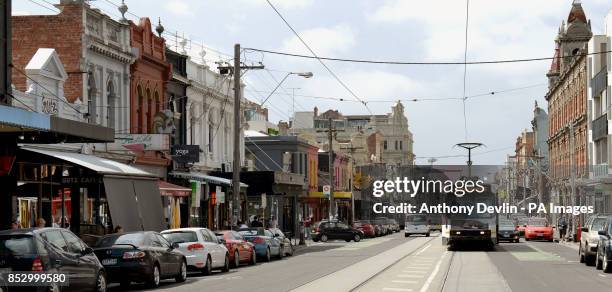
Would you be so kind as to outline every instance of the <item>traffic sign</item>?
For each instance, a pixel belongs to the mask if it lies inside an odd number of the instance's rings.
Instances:
[[[330,197],[331,191],[331,186],[329,185],[324,185],[323,188],[323,195],[328,198]]]

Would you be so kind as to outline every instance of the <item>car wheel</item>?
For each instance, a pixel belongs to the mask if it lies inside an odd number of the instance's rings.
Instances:
[[[612,272],[612,266],[609,265],[608,261],[607,252],[604,256],[602,265],[602,269],[604,273],[608,273]]]
[[[230,266],[229,253],[226,253],[225,258],[225,260],[224,265],[222,269],[222,272],[229,272],[230,268]],[[237,252],[234,257],[238,259],[238,266],[239,264],[239,260]]]
[[[206,275],[210,275],[212,272],[212,263],[210,257],[207,257],[206,263],[202,270],[202,274]]]
[[[234,260],[232,265],[234,268],[238,268],[240,265],[240,261],[239,252],[236,250],[234,253]]]
[[[586,259],[585,261],[585,256],[583,252],[583,248],[581,244],[579,247],[579,262],[581,263],[585,263]]]
[[[175,278],[175,281],[179,283],[181,282],[185,282],[187,278],[187,265],[185,260],[183,260],[181,264],[181,266],[179,272]]]
[[[279,249],[279,253],[277,258],[279,259],[279,260],[283,258],[284,254],[284,247],[280,247]]]
[[[99,272],[97,277],[96,284],[96,292],[106,292],[107,286],[106,279],[103,272]]]
[[[602,261],[600,259],[599,255],[599,251],[598,251],[596,256],[595,265],[595,266],[597,270],[601,270],[602,268]]]
[[[251,265],[255,265],[257,262],[256,255],[254,251],[251,254],[251,258],[249,264]]]
[[[152,288],[156,288],[159,286],[160,282],[160,278],[161,276],[159,266],[156,262],[153,267],[152,272],[146,284],[147,284],[148,287]]]
[[[266,250],[266,254],[264,258],[264,259],[266,262],[270,262],[271,258],[270,248],[268,247]]]
[[[317,238],[313,238],[313,242],[319,242],[319,239]]]
[[[321,234],[320,240],[323,242],[327,242],[328,238],[328,236],[324,234],[322,236]]]
[[[430,235],[429,231],[428,233],[425,234],[426,237],[429,237]]]
[[[285,255],[293,256],[294,252],[294,248],[293,245],[288,246],[290,247],[290,252]]]
[[[355,243],[356,242],[359,242],[361,240],[361,236],[359,234],[355,234],[353,239]]]

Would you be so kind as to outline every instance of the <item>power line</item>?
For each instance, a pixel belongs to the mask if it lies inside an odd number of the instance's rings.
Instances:
[[[467,155],[463,154],[459,154],[455,155],[451,155],[431,156],[416,156],[415,159],[419,159],[440,158],[452,158],[463,157],[467,157]],[[487,151],[477,152],[471,155],[481,155],[496,152],[504,151],[508,149],[514,148],[514,146],[507,146],[507,147],[492,149]]]
[[[13,95],[14,94],[7,93],[7,95],[8,95],[18,102],[23,105],[31,111],[34,112],[38,112],[35,110],[24,102],[22,101],[18,98]]]
[[[244,48],[244,50],[248,50],[272,54],[291,57],[311,59],[316,59],[332,61],[356,63],[376,64],[399,65],[478,65],[493,64],[514,63],[529,62],[551,60],[555,59],[555,57],[550,57],[528,58],[497,60],[481,61],[459,62],[448,62],[402,61],[373,60],[327,57],[315,57],[307,55],[298,54],[261,49],[253,48]],[[612,53],[612,49],[608,51],[586,53],[577,53],[573,55],[562,56],[558,57],[563,59],[584,56]]]
[[[54,13],[56,13],[61,12],[56,8],[51,8],[36,1],[32,0],[27,0],[32,3],[48,10]],[[46,3],[49,3],[45,1],[43,1]]]
[[[369,107],[368,108],[367,103],[362,100],[342,81],[323,61],[314,51],[302,38],[297,32],[289,23],[278,10],[271,2],[270,0],[265,0],[288,27],[304,45],[310,52],[333,77],[337,80],[339,84],[347,90],[355,99],[360,101],[368,111],[371,114],[373,114]]]

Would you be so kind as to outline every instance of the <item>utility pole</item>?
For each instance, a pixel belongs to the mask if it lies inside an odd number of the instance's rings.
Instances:
[[[341,148],[342,149],[348,150],[350,154],[351,164],[351,177],[350,181],[351,203],[351,217],[349,222],[350,226],[355,220],[355,203],[353,193],[354,178],[355,160],[353,156],[353,155],[356,150],[363,149],[363,147],[353,147],[351,142],[351,147]]]
[[[330,116],[328,119],[328,130],[318,130],[317,132],[328,132],[328,162],[329,182],[330,186],[329,207],[329,218],[331,222],[334,214],[333,202],[334,184],[333,161],[333,139],[334,133],[345,131],[336,129],[333,125],[333,120]]]
[[[234,63],[232,67],[228,64],[217,66],[221,73],[221,74],[229,72],[233,73],[234,87],[234,113],[233,158],[232,189],[232,203],[229,208],[229,213],[232,219],[230,223],[231,226],[236,226],[241,213],[240,198],[240,172],[241,168],[240,145],[240,134],[242,127],[241,97],[242,92],[241,87],[241,76],[242,70],[258,69],[262,69],[265,67],[261,63],[256,66],[249,66],[243,65],[240,59],[241,49],[240,44],[235,44],[234,49]]]

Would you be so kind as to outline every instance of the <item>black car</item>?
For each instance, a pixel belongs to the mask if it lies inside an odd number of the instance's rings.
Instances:
[[[348,242],[352,240],[359,242],[364,236],[363,232],[359,230],[352,228],[348,225],[344,223],[332,221],[333,222],[325,221],[321,221],[311,233],[314,242],[320,241],[325,242],[331,239],[344,240]]]
[[[612,216],[608,216],[605,225],[603,229],[598,231],[598,233],[600,236],[596,257],[596,269],[602,269],[606,273],[612,273]]]
[[[105,270],[91,248],[74,234],[68,230],[60,228],[31,228],[27,229],[20,229],[0,231],[0,272],[42,272],[66,274],[69,286],[61,287],[63,291],[106,291],[106,277]],[[56,287],[44,287],[56,291],[62,286],[58,283]]]
[[[178,282],[185,282],[187,275],[187,266],[185,257],[160,234],[156,232],[147,231],[145,232],[133,232],[107,235],[99,240],[94,247],[95,254],[96,254],[105,268],[107,273],[109,282],[117,282],[124,286],[129,286],[131,282],[144,282],[150,287],[155,287],[159,286],[160,280],[166,278],[174,278]]]
[[[519,241],[519,235],[512,221],[500,221],[499,223],[499,227],[497,233],[497,238],[499,242],[503,241],[514,242],[518,243]]]

